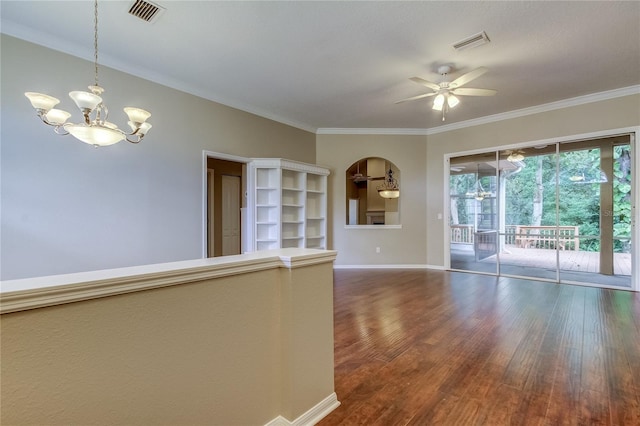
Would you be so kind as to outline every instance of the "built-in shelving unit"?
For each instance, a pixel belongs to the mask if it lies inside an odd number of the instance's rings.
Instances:
[[[250,163],[253,189],[249,191],[252,195],[254,219],[253,236],[254,250],[263,250],[281,248],[307,248],[326,249],[327,178],[329,170],[315,165],[280,159],[256,159]]]

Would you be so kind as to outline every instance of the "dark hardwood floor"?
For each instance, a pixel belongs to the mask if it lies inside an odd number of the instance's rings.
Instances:
[[[341,425],[640,425],[640,293],[441,271],[407,270],[336,270],[334,290],[335,332],[335,388],[341,405],[318,424],[322,426]]]

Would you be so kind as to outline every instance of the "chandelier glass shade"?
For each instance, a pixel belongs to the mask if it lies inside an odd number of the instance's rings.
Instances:
[[[384,183],[377,187],[377,191],[382,198],[388,199],[392,199],[399,198],[400,193],[398,184],[397,180],[393,176],[393,170],[390,168],[385,177]]]
[[[105,89],[98,85],[98,2],[94,0],[94,54],[95,84],[88,86],[89,91],[71,91],[68,96],[73,100],[83,117],[82,121],[78,123],[66,122],[72,115],[63,110],[53,108],[61,101],[55,97],[40,93],[32,92],[25,93],[40,119],[46,124],[54,127],[56,133],[62,135],[70,134],[82,142],[98,147],[111,145],[124,140],[133,143],[139,143],[152,126],[147,120],[151,114],[143,109],[131,107],[125,107],[124,112],[128,115],[130,132],[120,130],[117,125],[108,121],[108,110],[101,96]]]
[[[520,152],[515,151],[510,153],[507,158],[507,161],[512,162],[516,162],[523,161],[524,159],[524,155]]]

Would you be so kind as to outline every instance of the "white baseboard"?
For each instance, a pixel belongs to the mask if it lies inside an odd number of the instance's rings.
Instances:
[[[424,269],[445,270],[444,266],[436,265],[430,265],[408,264],[398,264],[394,265],[390,264],[380,265],[334,265],[334,269]]]
[[[264,426],[311,426],[317,423],[340,405],[340,403],[337,399],[336,393],[332,393],[332,394],[303,414],[293,421],[289,421],[281,415],[270,421]]]

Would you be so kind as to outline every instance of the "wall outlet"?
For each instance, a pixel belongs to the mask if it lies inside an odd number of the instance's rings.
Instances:
[[[376,247],[376,253],[380,253],[381,251],[380,247]]]

